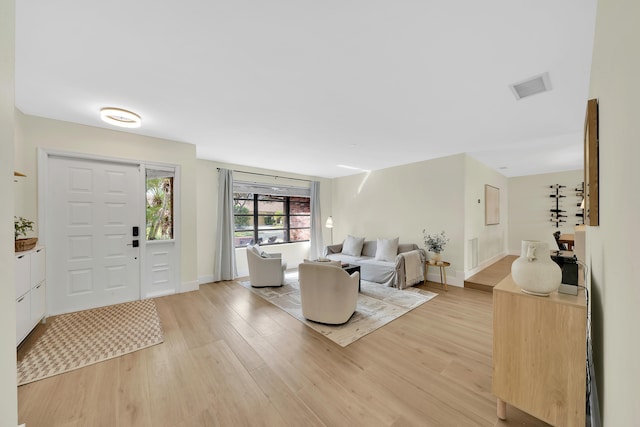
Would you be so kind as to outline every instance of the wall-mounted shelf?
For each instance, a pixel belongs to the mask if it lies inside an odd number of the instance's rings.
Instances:
[[[576,205],[578,208],[577,212],[574,216],[578,217],[578,221],[576,225],[584,225],[584,207],[583,203],[584,199],[584,182],[581,182],[579,186],[574,189],[576,197],[578,198]]]
[[[574,187],[569,187],[559,184],[550,185],[551,193],[549,196],[552,199],[551,216],[550,220],[556,228],[560,228],[563,223],[574,222],[573,216],[575,219],[575,225],[580,225],[584,224],[584,209],[581,207],[584,196],[584,183],[581,183]],[[576,211],[572,208],[574,205],[572,200],[573,196],[577,198],[575,205],[578,209]],[[568,194],[561,194],[565,192]]]
[[[567,187],[559,184],[554,184],[549,186],[552,190],[550,196],[554,201],[553,207],[550,209],[551,215],[550,221],[554,224],[556,228],[559,228],[561,224],[566,222],[567,215],[566,210],[560,208],[560,199],[566,197],[566,195],[561,194],[562,189]]]

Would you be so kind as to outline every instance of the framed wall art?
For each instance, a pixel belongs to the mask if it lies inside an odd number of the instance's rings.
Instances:
[[[599,226],[599,167],[598,163],[599,151],[598,128],[598,103],[597,99],[589,99],[587,105],[584,133],[584,225],[595,226]]]
[[[485,184],[485,225],[495,225],[500,223],[500,189],[491,185]]]

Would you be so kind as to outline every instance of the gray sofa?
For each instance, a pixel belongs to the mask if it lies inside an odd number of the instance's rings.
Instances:
[[[426,252],[415,244],[398,244],[398,250],[394,261],[386,261],[376,260],[377,241],[364,241],[360,256],[347,255],[342,253],[343,243],[326,246],[324,250],[324,257],[330,259],[360,266],[360,279],[382,284],[386,286],[402,289],[415,285],[423,280],[423,266],[426,259]],[[408,256],[412,257],[409,263],[410,270],[408,275],[406,268],[406,260]]]

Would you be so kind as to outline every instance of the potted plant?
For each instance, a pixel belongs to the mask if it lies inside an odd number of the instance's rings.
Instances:
[[[441,257],[440,254],[444,249],[449,240],[446,236],[444,231],[437,234],[432,235],[428,234],[424,228],[423,233],[424,245],[427,250],[433,254],[432,259],[435,261],[440,261]]]
[[[26,238],[28,231],[33,231],[33,226],[34,222],[26,219],[22,217],[18,217],[14,216],[15,242],[15,251],[18,252],[26,251],[32,249],[36,246],[38,238]],[[24,236],[25,238],[20,239],[19,236]]]

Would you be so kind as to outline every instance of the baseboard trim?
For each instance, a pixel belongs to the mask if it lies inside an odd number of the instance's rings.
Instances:
[[[170,295],[172,295],[176,293],[175,290],[171,289],[172,290],[167,290],[159,291],[147,294],[148,295],[144,298],[155,298]]]
[[[214,276],[212,275],[208,275],[206,276],[202,276],[198,278],[198,284],[201,285],[210,283],[214,282]]]
[[[447,274],[447,285],[459,287],[464,287],[464,282],[459,279],[461,272],[456,271],[456,275]],[[429,271],[427,274],[427,281],[432,282],[439,284],[441,283],[440,279],[440,275],[439,268],[435,268],[434,266],[430,266]]]
[[[194,281],[186,282],[182,282],[181,286],[180,293],[195,291],[199,290],[199,286],[198,279]]]

